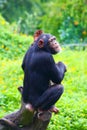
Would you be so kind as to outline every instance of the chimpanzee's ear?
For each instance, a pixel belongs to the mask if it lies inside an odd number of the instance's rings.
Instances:
[[[42,30],[37,30],[34,34],[34,40],[35,42],[38,38],[43,32]]]
[[[44,43],[43,39],[40,39],[38,42],[38,46],[39,48],[43,48],[44,47]]]

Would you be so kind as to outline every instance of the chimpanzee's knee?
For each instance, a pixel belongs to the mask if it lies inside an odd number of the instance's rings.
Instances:
[[[43,110],[47,110],[53,105],[57,102],[57,99],[58,101],[61,96],[64,90],[64,89],[63,85],[59,84],[61,85],[56,85],[50,86],[48,90],[46,90],[43,94],[38,100],[34,106],[34,108],[39,108]]]
[[[40,109],[45,110],[47,110],[51,108],[60,98],[64,90],[64,89],[63,85],[59,84],[60,85],[55,85],[50,87],[43,95],[40,99],[40,102],[42,98],[43,100],[43,102],[41,102],[40,107],[39,105]]]
[[[56,88],[60,93],[61,95],[64,91],[64,86],[61,84],[55,86]]]

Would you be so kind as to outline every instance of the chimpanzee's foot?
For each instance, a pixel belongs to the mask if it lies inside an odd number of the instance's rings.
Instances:
[[[57,107],[53,106],[49,109],[50,112],[54,112],[56,115],[59,111],[59,109]]]
[[[28,103],[28,104],[25,105],[25,108],[31,112],[34,112],[34,109],[32,105]]]

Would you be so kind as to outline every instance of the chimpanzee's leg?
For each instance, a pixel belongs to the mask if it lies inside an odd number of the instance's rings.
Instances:
[[[43,93],[44,94],[40,97],[39,98],[36,103],[34,107],[37,108],[38,108],[44,111],[44,110],[48,110],[52,107],[51,106],[55,104],[58,99],[59,99],[62,94],[64,89],[62,85],[60,84],[61,85],[56,85],[52,87],[49,87],[49,89]]]

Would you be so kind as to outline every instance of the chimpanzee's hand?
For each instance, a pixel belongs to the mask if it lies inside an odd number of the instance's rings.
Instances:
[[[59,62],[55,64],[57,65],[57,66],[61,68],[61,66],[64,70],[65,73],[67,70],[67,68],[66,66],[63,62]]]

